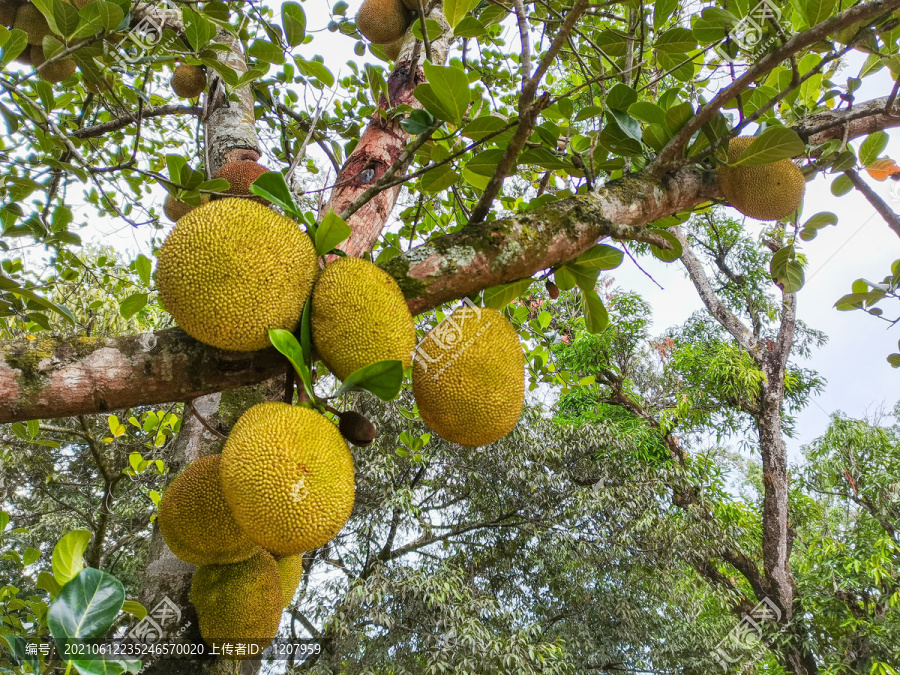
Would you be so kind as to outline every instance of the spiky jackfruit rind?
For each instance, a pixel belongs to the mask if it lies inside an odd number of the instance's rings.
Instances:
[[[521,414],[524,398],[524,355],[515,330],[506,318],[495,310],[463,305],[441,324],[430,331],[419,345],[413,365],[413,389],[419,412],[427,425],[443,438],[466,446],[483,446],[500,439],[514,428]]]
[[[409,367],[416,339],[414,322],[400,288],[392,277],[372,263],[358,258],[342,258],[326,266],[313,289],[310,318],[313,340],[319,355],[332,372],[341,380],[363,367],[382,360],[401,360],[405,369]]]
[[[167,194],[163,209],[164,213],[168,219],[174,223],[191,211],[198,207],[186,203],[178,199],[173,194]],[[201,205],[209,202],[209,195],[204,194],[201,198]]]
[[[357,27],[362,35],[372,42],[378,44],[388,44],[402,38],[411,23],[413,16],[401,0],[364,0],[356,18]]]
[[[174,71],[170,83],[172,88],[176,95],[182,98],[197,98],[205,89],[207,80],[206,73],[202,67],[191,64],[179,64]]]
[[[353,458],[346,443],[335,425],[316,411],[280,403],[265,402],[252,407],[241,417],[233,428],[223,450],[220,474],[226,500],[241,528],[257,543],[275,555],[291,556],[320,547],[332,539],[345,524],[352,510],[355,492]]]
[[[297,554],[299,555],[276,558],[280,576],[282,592],[282,601],[285,608],[292,603],[294,595],[300,583],[303,572],[303,554]]]
[[[237,351],[256,351],[269,346],[268,332],[270,328],[295,330],[318,270],[314,246],[308,236],[292,221],[250,200],[227,198],[197,207],[179,220],[159,251],[156,278],[162,304],[182,329],[197,340],[221,349]]]
[[[220,455],[210,455],[194,461],[175,479],[164,493],[160,503],[158,520],[161,534],[174,555],[183,561],[196,565],[236,563],[245,560],[256,553],[260,548],[238,527],[226,503],[219,479]]]
[[[399,39],[384,45],[384,51],[388,60],[392,61],[396,61],[402,50],[404,40],[402,37]]]
[[[283,608],[281,582],[278,566],[273,557],[265,551],[259,549],[256,554],[242,562],[222,565],[204,565],[198,568],[193,577],[190,592],[190,600],[196,608],[200,632],[206,644],[219,648],[228,643],[235,645],[241,644],[249,653],[243,657],[259,656],[277,634]]]
[[[759,220],[779,220],[789,216],[799,208],[803,200],[805,189],[805,180],[803,174],[789,158],[771,163],[754,166],[730,166],[720,165],[717,171],[718,181],[726,201],[743,215]],[[753,141],[754,137],[740,137],[730,140],[728,147],[729,163],[735,162]]]
[[[225,164],[215,173],[214,178],[227,180],[230,186],[226,192],[236,197],[245,197],[262,204],[269,204],[268,200],[260,196],[252,195],[250,188],[254,181],[270,170],[252,160],[236,160]]]
[[[45,36],[53,34],[45,17],[35,5],[31,4],[23,4],[17,10],[13,27],[22,30],[26,33],[28,44],[33,45],[41,45]]]

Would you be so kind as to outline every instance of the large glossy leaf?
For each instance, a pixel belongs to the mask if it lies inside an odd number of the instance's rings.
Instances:
[[[802,265],[797,259],[796,253],[793,246],[787,246],[776,252],[773,256],[770,265],[770,271],[773,278],[785,293],[794,293],[802,288],[804,281],[804,271]]]
[[[368,365],[356,371],[346,378],[337,394],[339,396],[346,392],[354,390],[365,390],[374,394],[383,400],[389,401],[395,398],[401,389],[404,375],[402,360],[382,360]]]
[[[621,264],[624,256],[624,252],[614,247],[604,244],[598,244],[589,249],[577,257],[573,262],[580,266],[603,271],[615,269]]]
[[[660,260],[667,263],[672,262],[680,258],[683,252],[683,248],[681,242],[671,232],[664,230],[653,230],[654,233],[664,238],[673,248],[667,249],[651,244],[650,248],[653,255]]]
[[[59,584],[63,585],[78,575],[84,569],[83,556],[92,535],[90,531],[78,529],[70,532],[63,536],[54,548],[52,555],[52,568],[54,577]]]
[[[283,208],[288,212],[294,215],[302,215],[295,202],[292,194],[287,184],[283,174],[277,171],[269,171],[259,176],[250,186],[250,190],[252,194],[260,196]]]
[[[888,140],[888,135],[883,131],[877,131],[867,136],[861,145],[859,152],[859,159],[861,164],[865,167],[867,167],[876,161],[881,153],[886,148]]]
[[[483,302],[486,307],[497,310],[501,310],[514,300],[522,295],[531,285],[533,281],[531,277],[513,282],[489,288],[483,292]]]
[[[461,123],[462,119],[468,108],[471,94],[469,88],[468,79],[464,71],[458,68],[439,66],[426,62],[424,66],[424,71],[427,82],[416,87],[414,94],[427,110],[436,117],[451,122],[458,127]]]
[[[89,639],[103,636],[109,629],[125,601],[125,592],[122,583],[112,575],[93,568],[85,568],[74,578],[64,585],[57,597],[51,603],[47,616],[48,625],[54,638],[59,641],[70,639]]]
[[[282,4],[281,8],[282,20],[282,24],[287,42],[293,47],[300,45],[304,40],[305,36],[306,20],[305,14],[301,5],[296,2],[289,1]]]
[[[292,333],[283,329],[269,329],[269,338],[274,347],[287,358],[294,367],[299,376],[308,396],[312,399],[314,395],[310,371],[304,358],[304,353],[300,344]]]
[[[317,252],[320,256],[324,256],[349,238],[352,233],[351,229],[344,219],[342,218],[332,210],[329,210],[320,223],[317,229],[315,237],[315,247]]]
[[[753,140],[749,146],[733,164],[745,166],[758,166],[797,156],[804,153],[806,147],[795,130],[784,127],[769,127]]]
[[[604,304],[595,290],[586,291],[582,289],[583,309],[586,329],[591,333],[599,333],[606,329],[609,324],[609,320],[608,313]]]

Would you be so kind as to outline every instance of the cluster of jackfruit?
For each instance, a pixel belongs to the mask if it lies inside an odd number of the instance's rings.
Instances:
[[[802,173],[790,159],[784,159],[776,162],[753,166],[736,166],[720,165],[717,170],[718,181],[726,201],[744,215],[759,220],[780,220],[789,216],[797,210],[802,203],[805,190],[805,179]],[[734,163],[753,142],[754,137],[738,137],[731,140],[728,145],[728,164]]]
[[[0,0],[0,24],[10,28],[15,28],[25,32],[28,46],[16,57],[16,61],[34,67],[41,79],[53,83],[61,82],[74,74],[76,70],[76,63],[70,58],[58,59],[44,65],[47,60],[42,45],[44,36],[53,35],[45,16],[34,5],[20,0]],[[86,4],[86,0],[78,0],[71,3],[80,8]]]

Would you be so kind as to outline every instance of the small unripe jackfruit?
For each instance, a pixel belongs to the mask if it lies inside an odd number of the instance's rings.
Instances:
[[[207,80],[205,72],[202,67],[190,64],[180,64],[175,69],[171,81],[172,88],[176,95],[182,98],[196,98],[205,90]]]
[[[197,340],[221,349],[240,351],[255,351],[269,346],[268,332],[270,328],[295,330],[318,270],[315,249],[309,237],[292,221],[263,206],[246,199],[227,198],[210,202],[193,210],[179,220],[159,251],[156,278],[161,302],[182,329]]]
[[[491,443],[506,435],[518,421],[524,401],[524,355],[515,330],[506,318],[495,310],[462,305],[428,333],[418,347],[413,364],[413,389],[419,411],[426,424],[443,438],[468,446],[479,446]]]
[[[197,207],[186,203],[177,199],[173,194],[168,194],[164,203],[163,211],[166,217],[174,223],[182,217]],[[201,196],[201,205],[209,202],[209,195],[205,194]]]
[[[190,599],[196,608],[200,632],[205,642],[220,649],[224,644],[241,645],[250,653],[241,656],[231,652],[231,658],[258,657],[276,635],[283,608],[281,583],[278,565],[267,551],[259,550],[255,555],[239,563],[201,566],[196,571],[191,583]]]
[[[367,447],[372,444],[377,436],[377,431],[375,426],[369,419],[357,412],[353,411],[346,411],[339,413],[339,430],[342,436],[350,443],[358,447]]]
[[[247,559],[260,549],[239,527],[226,504],[219,479],[220,455],[204,456],[193,462],[172,483],[165,492],[160,503],[158,520],[161,534],[175,556],[186,562],[197,565],[233,563]]]
[[[53,34],[46,19],[34,4],[25,4],[20,6],[17,10],[13,27],[22,30],[26,33],[28,44],[33,45],[41,45],[44,37]]]
[[[284,607],[290,605],[301,580],[303,572],[303,555],[299,554],[294,556],[281,557],[276,559],[279,571],[283,596],[282,599]]]
[[[341,529],[350,515],[354,500],[354,467],[349,448],[335,425],[316,411],[280,403],[267,402],[253,406],[243,414],[233,428],[223,450],[220,474],[225,497],[239,525],[257,543],[277,556],[289,556],[312,550],[330,541]]]
[[[409,366],[416,339],[414,323],[401,290],[393,278],[374,264],[358,258],[342,258],[326,266],[314,287],[312,298],[311,328],[314,343],[321,358],[337,377],[343,380],[360,368],[382,360],[401,360],[405,369]]]
[[[802,203],[805,189],[805,180],[803,174],[789,158],[771,163],[754,166],[730,166],[720,165],[717,171],[719,185],[727,202],[742,214],[758,220],[779,220],[790,215],[799,208]],[[729,163],[735,162],[753,141],[754,137],[740,137],[730,140],[728,147]]]
[[[38,75],[41,79],[53,83],[60,82],[72,76],[76,71],[76,65],[73,59],[65,58],[53,62],[39,70]],[[31,52],[31,63],[36,70],[47,60],[44,55],[42,46],[33,44],[30,48]]]
[[[364,0],[363,4],[358,13],[356,19],[357,26],[362,35],[372,42],[378,44],[388,44],[403,37],[412,20],[412,15],[401,0]]]
[[[216,172],[214,178],[226,180],[230,186],[226,192],[236,197],[247,197],[261,204],[270,204],[264,197],[252,195],[250,188],[254,181],[270,170],[251,160],[239,160],[226,163]]]

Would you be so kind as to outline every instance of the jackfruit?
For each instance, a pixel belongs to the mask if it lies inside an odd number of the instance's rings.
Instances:
[[[392,277],[370,262],[357,258],[341,258],[327,266],[320,276],[313,290],[310,316],[313,341],[322,360],[339,379],[344,380],[355,371],[374,362],[391,359],[401,360],[405,369],[409,367],[416,339],[414,323],[401,290]]]
[[[236,197],[248,197],[254,201],[264,204],[270,204],[264,197],[252,195],[250,187],[254,181],[269,170],[252,160],[238,160],[226,163],[217,171],[214,177],[228,181],[230,188],[225,192]]]
[[[0,0],[0,25],[11,27],[14,25],[16,14],[20,4],[14,0]]]
[[[405,7],[412,12],[418,12],[419,8],[419,4],[418,0],[402,0]],[[421,4],[423,9],[427,4],[427,0]]]
[[[385,45],[384,50],[388,60],[392,61],[396,61],[402,51],[402,47],[404,40],[402,36],[401,38]]]
[[[257,543],[274,555],[289,556],[318,548],[332,539],[341,529],[350,515],[354,500],[354,467],[349,448],[335,425],[318,412],[281,403],[265,402],[252,407],[244,413],[233,428],[223,450],[220,474],[225,498],[241,528]]]
[[[67,58],[55,61],[44,67],[38,72],[38,76],[42,79],[49,82],[54,83],[60,82],[74,75],[76,68],[74,60]],[[42,46],[33,44],[30,48],[31,63],[36,70],[47,60],[44,55]]]
[[[730,166],[720,165],[717,171],[719,185],[727,202],[744,215],[759,220],[779,220],[790,215],[799,208],[802,203],[805,190],[805,180],[803,174],[789,158],[772,163],[755,166]],[[753,141],[753,137],[740,137],[730,140],[728,147],[729,163],[735,162]]]
[[[168,194],[164,203],[163,211],[166,217],[174,223],[182,217],[197,207],[186,203],[178,199],[173,194]],[[201,198],[201,204],[205,204],[209,202],[209,195],[204,194]]]
[[[386,44],[396,41],[404,35],[412,20],[412,15],[401,0],[364,0],[356,18],[357,27],[362,35],[372,42],[378,44]]]
[[[226,198],[197,207],[178,221],[159,251],[156,276],[161,302],[182,329],[197,340],[221,349],[240,351],[261,350],[269,345],[268,332],[270,328],[295,330],[318,270],[314,246],[308,236],[292,221],[265,207],[245,199]]]
[[[281,583],[278,566],[273,557],[267,551],[260,550],[246,561],[232,564],[206,565],[199,567],[193,576],[189,598],[196,608],[200,632],[206,643],[219,649],[228,642],[233,647],[240,645],[250,653],[243,656],[259,656],[276,635],[283,610]],[[242,658],[231,651],[232,658]]]
[[[180,64],[175,68],[170,83],[175,94],[182,98],[196,98],[202,93],[206,86],[207,79],[205,72],[202,67],[189,64]]]
[[[418,347],[413,364],[413,389],[418,409],[425,423],[441,437],[467,446],[480,446],[494,442],[512,430],[520,416],[524,399],[524,355],[515,330],[506,318],[495,310],[464,305],[428,333]]]
[[[276,560],[278,566],[281,582],[283,607],[287,607],[292,603],[294,595],[300,583],[303,572],[303,554],[298,555],[278,558]]]
[[[28,45],[41,45],[44,37],[53,34],[46,19],[34,4],[25,4],[20,6],[17,10],[13,27],[22,30],[26,33]]]
[[[219,479],[220,455],[209,455],[194,461],[172,483],[164,493],[160,503],[158,520],[161,534],[175,556],[186,562],[197,565],[235,563],[245,560],[258,551],[259,547],[240,530],[225,501]]]

